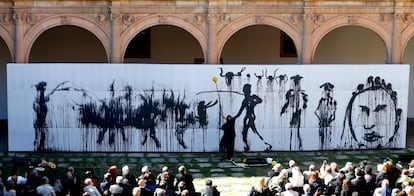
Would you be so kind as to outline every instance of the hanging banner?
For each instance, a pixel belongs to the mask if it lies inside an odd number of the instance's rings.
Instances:
[[[9,151],[60,151],[91,152],[215,152],[220,150],[220,141],[224,131],[219,128],[225,123],[225,116],[230,115],[235,118],[235,151],[281,151],[390,148],[405,148],[409,75],[409,65],[394,64],[360,65],[219,65],[159,64],[7,64],[8,122]]]

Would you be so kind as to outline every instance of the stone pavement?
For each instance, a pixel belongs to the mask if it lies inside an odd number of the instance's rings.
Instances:
[[[219,153],[159,153],[155,152],[147,153],[35,153],[13,152],[0,152],[0,169],[5,177],[9,175],[12,167],[15,165],[21,167],[23,172],[29,162],[38,163],[42,160],[50,161],[57,164],[59,174],[63,173],[65,168],[71,165],[75,167],[80,175],[86,167],[93,167],[97,176],[101,180],[104,173],[109,166],[116,165],[119,169],[124,165],[128,165],[132,174],[138,175],[143,165],[148,165],[151,169],[153,173],[157,174],[162,166],[167,165],[170,167],[171,171],[175,173],[178,166],[185,165],[194,178],[194,183],[198,192],[204,185],[206,179],[212,179],[214,185],[217,185],[222,196],[232,196],[247,195],[252,186],[258,182],[261,177],[265,177],[267,173],[271,168],[272,164],[262,164],[258,166],[252,166],[242,167],[236,166],[230,162],[222,160],[223,154]],[[389,158],[398,161],[402,161],[403,166],[407,166],[407,162],[414,156],[414,149],[409,148],[405,149],[383,150],[341,151],[312,151],[290,152],[251,152],[245,153],[237,152],[234,160],[241,163],[245,159],[260,159],[271,158],[276,161],[281,163],[285,168],[291,159],[295,160],[302,170],[306,170],[310,164],[314,164],[319,168],[324,159],[330,162],[335,162],[342,166],[348,161],[356,163],[366,160],[370,164],[375,166],[383,162],[384,158]]]

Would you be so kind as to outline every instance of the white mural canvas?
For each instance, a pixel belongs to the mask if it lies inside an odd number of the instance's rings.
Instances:
[[[154,151],[167,152],[210,152],[219,151],[219,145],[223,132],[220,127],[224,122],[223,116],[231,115],[236,117],[236,130],[235,147],[236,151],[284,151],[383,148],[404,148],[406,141],[406,122],[409,76],[409,65],[394,64],[378,65],[222,65],[156,64],[7,64],[9,151],[97,151],[150,152]]]

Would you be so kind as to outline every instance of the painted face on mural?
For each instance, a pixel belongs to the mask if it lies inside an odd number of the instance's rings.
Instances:
[[[388,93],[382,89],[377,90],[369,90],[362,93],[357,96],[354,101],[352,107],[351,119],[353,125],[353,129],[358,141],[365,143],[385,144],[390,137],[392,136],[394,127],[393,126],[396,120],[395,113],[396,115],[396,109],[393,101]]]
[[[378,78],[375,78],[375,80],[369,77],[367,87],[362,89],[363,85],[359,85],[357,90],[353,95],[350,105],[348,105],[348,123],[350,126],[350,130],[353,140],[357,142],[359,147],[374,148],[378,148],[393,145],[394,141],[394,138],[398,132],[401,110],[397,108],[397,103],[396,92],[391,89],[391,85],[386,83]]]

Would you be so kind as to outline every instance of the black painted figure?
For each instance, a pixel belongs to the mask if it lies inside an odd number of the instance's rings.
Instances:
[[[43,81],[35,85],[37,92],[37,96],[35,101],[33,104],[33,108],[36,113],[36,118],[34,123],[35,133],[35,137],[34,146],[36,151],[41,151],[45,150],[45,141],[47,132],[46,121],[47,112],[48,112],[47,104],[46,104],[49,100],[49,96],[45,96],[45,92],[47,83]]]
[[[155,128],[157,124],[156,119],[163,114],[160,108],[160,102],[156,100],[154,100],[154,89],[153,91],[152,89],[151,94],[141,95],[143,94],[140,95],[143,102],[138,109],[139,117],[142,121],[142,132],[143,134],[142,145],[145,145],[147,141],[148,135],[148,131],[150,137],[155,143],[156,147],[159,148],[161,147],[161,144],[159,140],[156,135],[156,131]]]
[[[225,78],[225,79],[227,86],[230,86],[232,83],[232,79],[233,81],[234,76],[241,76],[243,71],[245,70],[245,67],[243,67],[240,72],[235,73],[231,72],[226,72],[224,75],[223,68],[220,68],[220,76]]]
[[[234,154],[235,136],[236,136],[235,131],[235,120],[231,115],[227,115],[226,118],[226,122],[222,125],[220,129],[223,130],[224,133],[220,142],[220,147],[221,145],[223,149],[226,154],[226,158],[227,160],[231,160],[233,158]]]
[[[302,112],[307,108],[308,96],[301,88],[300,82],[303,77],[299,75],[291,76],[291,89],[288,90],[286,94],[286,101],[282,108],[280,115],[282,115],[286,113],[290,110],[291,119],[290,120],[290,150],[302,150],[302,139],[300,133],[301,124]]]
[[[317,117],[319,121],[319,140],[320,142],[319,147],[322,151],[323,150],[327,148],[331,142],[331,139],[333,126],[332,124],[335,119],[336,115],[336,110],[337,104],[336,100],[332,97],[334,85],[328,82],[321,85],[320,88],[323,88],[322,96],[320,100],[319,101],[318,106],[315,112],[315,114]]]
[[[347,106],[343,126],[344,128],[341,135],[341,148],[349,148],[353,149],[364,148],[391,148],[397,146],[400,123],[402,111],[397,104],[397,92],[392,90],[392,85],[379,77],[370,76],[367,80],[366,84],[359,84],[354,92]]]
[[[34,110],[36,114],[36,118],[34,122],[35,133],[34,150],[37,151],[45,151],[46,149],[46,139],[48,130],[46,120],[47,115],[48,111],[47,103],[50,99],[50,96],[54,94],[57,90],[64,90],[58,88],[67,83],[67,81],[61,83],[56,86],[49,94],[45,95],[46,88],[47,84],[45,81],[42,81],[35,85],[35,86],[37,93],[37,95],[33,104],[33,110]]]
[[[207,108],[212,107],[218,103],[218,100],[217,100],[214,102],[211,101],[206,104],[206,102],[204,101],[200,101],[198,104],[197,109],[199,125],[200,128],[206,128],[208,123],[207,118]]]
[[[245,143],[244,150],[246,152],[250,150],[250,147],[247,140],[247,134],[249,129],[252,129],[253,133],[254,133],[259,136],[259,137],[268,147],[264,150],[269,151],[272,147],[269,143],[265,142],[263,138],[257,130],[255,123],[256,116],[254,110],[257,104],[258,104],[262,103],[262,99],[256,95],[251,95],[251,85],[246,83],[243,87],[244,98],[242,102],[241,106],[238,112],[234,117],[235,119],[239,117],[244,110],[246,111],[245,116],[243,120],[243,131],[242,129],[243,142]]]

